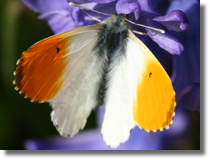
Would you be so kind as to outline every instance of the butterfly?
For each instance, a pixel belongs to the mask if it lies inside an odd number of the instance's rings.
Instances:
[[[136,37],[129,28],[129,24],[125,19],[125,14],[113,15],[101,23],[82,27],[74,29],[58,34],[52,36],[36,43],[23,53],[17,64],[13,82],[16,90],[33,101],[44,102],[49,102],[52,107],[51,118],[54,125],[62,136],[72,137],[84,128],[88,117],[93,109],[97,106],[101,107],[104,103],[105,114],[101,131],[105,143],[110,147],[115,148],[129,139],[130,132],[136,125],[140,128],[147,131],[153,131],[162,130],[169,127],[172,124],[175,113],[175,93],[169,77],[161,65],[145,44]]]

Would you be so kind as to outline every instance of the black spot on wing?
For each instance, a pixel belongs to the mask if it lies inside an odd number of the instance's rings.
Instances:
[[[152,74],[152,72],[149,73],[149,78],[151,78]]]
[[[61,52],[60,51],[60,48],[57,47],[57,53]]]

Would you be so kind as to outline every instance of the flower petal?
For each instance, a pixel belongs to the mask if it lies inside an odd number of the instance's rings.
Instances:
[[[109,3],[117,0],[67,0],[68,3],[71,2],[78,4],[91,3],[89,2],[102,3]]]
[[[156,1],[150,0],[138,0],[138,2],[140,6],[141,14],[147,18],[153,19],[154,18],[158,16],[158,14],[154,9],[156,5]]]
[[[74,22],[71,16],[69,11],[67,10],[56,10],[54,11],[49,12],[42,14],[40,17],[39,15],[39,19],[42,19],[48,21],[48,23],[54,33],[60,33],[74,28],[77,27]]]
[[[22,0],[25,4],[26,5],[30,8],[36,12],[42,13],[49,12],[55,10],[66,9],[70,7],[68,3],[64,0]]]
[[[119,14],[129,14],[135,11],[137,11],[141,8],[140,7],[137,1],[131,1],[131,2],[128,0],[121,0],[117,2],[116,5],[116,12]],[[137,12],[135,13],[137,14]],[[139,15],[135,15],[137,16]]]
[[[141,10],[141,14],[145,16],[147,18],[151,19],[160,23],[164,25],[168,28],[175,31],[183,31],[187,29],[188,29],[189,25],[188,20],[186,16],[183,12],[179,10],[173,11],[169,14],[164,16],[160,16],[154,9],[156,6],[156,5],[155,1],[143,0],[145,1],[139,0],[138,1],[140,5]]]
[[[85,22],[84,23],[85,20],[84,15],[80,10],[78,7],[74,7],[71,11],[72,18],[75,23],[75,24],[77,27],[82,26],[84,26]]]
[[[193,12],[193,9],[191,9],[199,5],[200,5],[198,1],[199,0],[183,0],[185,1],[181,0],[175,0],[177,1],[173,1],[167,11],[167,14],[174,10],[180,10],[184,12],[185,13],[186,13],[191,10],[191,14],[193,15],[197,14],[197,12]]]
[[[110,2],[112,3],[102,4],[97,4],[96,2],[96,4],[93,8],[93,9],[101,12],[104,13],[112,14],[115,9],[116,2]],[[93,12],[91,12],[91,16],[92,15],[95,17],[99,18],[100,20],[104,20],[108,18],[110,16],[100,14]]]
[[[97,3],[108,3],[116,1],[117,0],[89,0],[89,1]]]
[[[162,24],[168,28],[172,30],[180,32],[181,31],[187,30],[189,27],[189,23],[187,17],[182,11],[178,10],[175,10],[171,12],[171,13],[164,16],[159,16],[155,18],[153,18],[153,20],[159,22],[161,24]]]
[[[147,25],[150,26],[160,29],[166,30],[164,34],[160,33],[156,33],[158,32],[150,29],[146,29],[147,33],[150,34],[150,38],[154,41],[162,48],[169,52],[170,54],[175,55],[180,55],[184,50],[184,48],[182,44],[167,31],[167,29],[156,22],[149,20],[147,20]]]

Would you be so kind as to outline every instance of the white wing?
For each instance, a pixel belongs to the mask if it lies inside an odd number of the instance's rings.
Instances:
[[[117,60],[114,65],[110,66],[110,70],[109,77],[110,81],[107,87],[108,89],[105,104],[105,115],[104,120],[102,126],[102,133],[104,140],[109,147],[115,148],[124,142],[128,140],[130,135],[130,131],[134,128],[136,124],[143,129],[150,131],[162,130],[163,128],[167,128],[171,123],[174,113],[174,93],[173,88],[171,84],[170,79],[160,64],[151,52],[141,41],[137,39],[133,33],[129,29],[129,34],[128,39],[125,56],[121,60]]]
[[[110,66],[111,71],[109,74],[109,80],[108,89],[105,102],[105,114],[103,123],[102,128],[102,133],[104,140],[109,147],[115,148],[121,143],[122,143],[128,140],[130,133],[130,132],[135,125],[135,123],[133,119],[132,109],[133,103],[133,96],[131,88],[131,81],[129,77],[130,76],[129,69],[129,65],[126,56],[124,56],[119,62],[118,64],[114,64],[113,66]]]
[[[77,39],[80,39],[79,43],[74,44],[78,46],[73,46],[70,48],[79,48],[67,57],[69,61],[66,71],[63,76],[64,82],[63,88],[57,96],[50,101],[53,110],[51,114],[52,121],[57,128],[61,135],[66,136],[73,136],[81,129],[85,126],[87,118],[92,110],[97,104],[97,96],[99,87],[99,83],[101,79],[102,73],[103,63],[93,49],[97,39],[97,31],[98,30],[94,31],[94,27],[92,32],[90,28],[85,34],[81,34],[77,36]],[[88,40],[89,41],[87,44],[83,44]]]

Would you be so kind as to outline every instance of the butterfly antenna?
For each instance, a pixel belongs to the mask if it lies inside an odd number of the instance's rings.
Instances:
[[[140,35],[145,35],[154,36],[158,33],[156,31],[155,34],[150,34],[141,32],[134,30],[131,31]]]
[[[151,29],[159,32],[164,34],[166,32],[164,30],[152,27],[140,24],[135,23],[125,18],[125,20],[135,25],[141,26],[142,27]]]
[[[81,8],[95,12],[101,14],[109,16],[113,15],[112,14],[104,13],[91,9],[87,8],[88,7],[81,6],[72,2],[69,2],[69,5],[76,6],[80,8]]]

